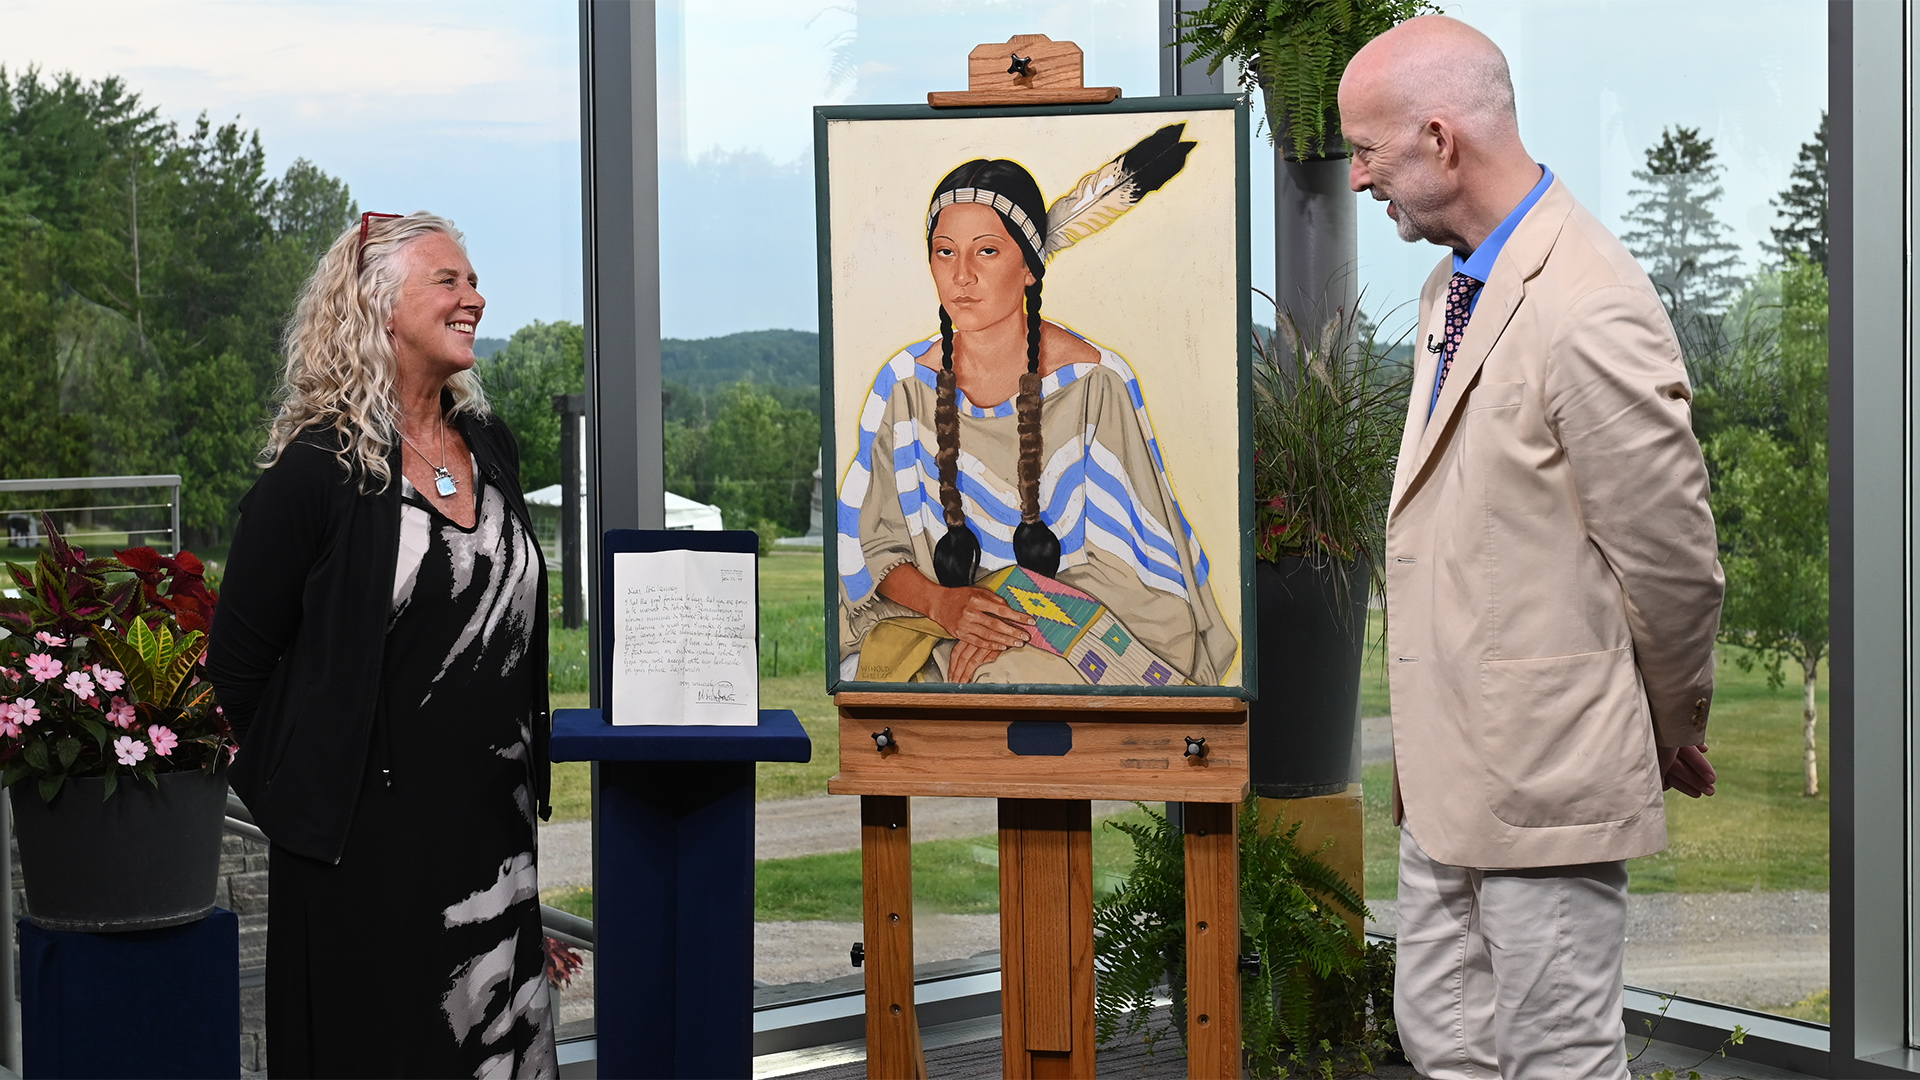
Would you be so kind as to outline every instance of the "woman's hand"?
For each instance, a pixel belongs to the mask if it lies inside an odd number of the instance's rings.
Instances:
[[[1028,641],[1027,627],[1037,622],[1032,616],[1016,611],[990,590],[974,587],[946,588],[931,581],[912,565],[902,565],[889,572],[879,587],[880,594],[932,619],[957,640],[949,660],[949,678],[955,682],[970,682],[978,667],[997,658],[1005,649],[1023,647]]]
[[[1016,611],[991,591],[975,587],[947,588],[937,586],[926,614],[961,642],[979,648],[992,648],[995,655],[1006,649],[1024,646],[1029,638],[1025,627],[1035,624],[1032,616]]]

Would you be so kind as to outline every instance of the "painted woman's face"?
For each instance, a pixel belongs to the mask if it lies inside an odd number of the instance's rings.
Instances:
[[[1024,289],[1036,282],[1000,215],[987,205],[963,202],[943,209],[936,223],[930,246],[930,268],[939,296],[958,332],[975,331],[1023,314]]]

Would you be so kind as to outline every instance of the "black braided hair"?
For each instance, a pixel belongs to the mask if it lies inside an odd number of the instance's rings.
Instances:
[[[1039,494],[1043,441],[1041,433],[1040,312],[1045,262],[1023,230],[1003,212],[999,214],[1036,282],[1025,290],[1028,331],[1026,371],[1021,377],[1015,404],[1019,444],[1017,480],[1021,520],[1014,533],[1014,552],[1018,566],[1049,578],[1057,573],[1060,557],[1059,539],[1041,519]],[[953,338],[951,318],[941,307],[942,370],[938,378],[935,421],[941,502],[949,529],[935,547],[935,576],[944,587],[970,585],[978,571],[979,539],[965,521],[957,485],[959,416],[952,364]],[[1033,177],[1019,163],[1001,159],[974,159],[953,170],[938,184],[933,197],[964,187],[999,193],[1017,205],[1044,236],[1047,208]],[[931,259],[932,221],[927,236]]]

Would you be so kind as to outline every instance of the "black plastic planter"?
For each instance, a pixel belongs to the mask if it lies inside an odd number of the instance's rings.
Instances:
[[[1284,556],[1275,562],[1256,562],[1259,697],[1250,708],[1250,773],[1255,794],[1269,798],[1303,798],[1343,792],[1349,784],[1367,616],[1369,573],[1365,563],[1345,565]]]
[[[122,778],[113,796],[103,801],[104,778],[69,779],[50,804],[42,800],[32,778],[11,787],[29,917],[36,926],[55,931],[115,932],[161,928],[193,922],[211,913],[215,902],[227,785],[225,769],[209,774],[197,770],[159,774],[157,789],[145,781]]]

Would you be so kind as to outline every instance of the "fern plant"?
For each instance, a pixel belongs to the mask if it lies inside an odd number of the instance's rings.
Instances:
[[[1340,1062],[1368,1071],[1392,1052],[1390,945],[1365,949],[1341,913],[1367,917],[1363,898],[1316,854],[1298,847],[1299,824],[1263,833],[1258,826],[1258,800],[1250,797],[1242,808],[1239,837],[1242,950],[1262,957],[1257,972],[1242,974],[1242,1045],[1253,1076],[1275,1076],[1298,1072],[1331,1075]],[[1153,1044],[1172,1034],[1185,1043],[1186,1025],[1184,839],[1164,816],[1143,805],[1147,822],[1109,822],[1132,838],[1136,860],[1128,878],[1095,909],[1098,986],[1095,1005],[1098,1040],[1104,1045],[1124,1036]],[[1171,1030],[1152,1022],[1156,993],[1163,983],[1172,991]]]
[[[1227,59],[1240,66],[1242,87],[1250,91],[1257,85],[1266,95],[1270,139],[1286,139],[1283,149],[1288,160],[1311,160],[1346,156],[1339,138],[1337,92],[1340,79],[1353,55],[1370,40],[1408,18],[1441,10],[1428,0],[1213,0],[1203,9],[1182,15],[1177,28],[1182,33],[1177,43],[1194,47],[1197,57],[1210,61],[1209,72],[1217,71]]]

